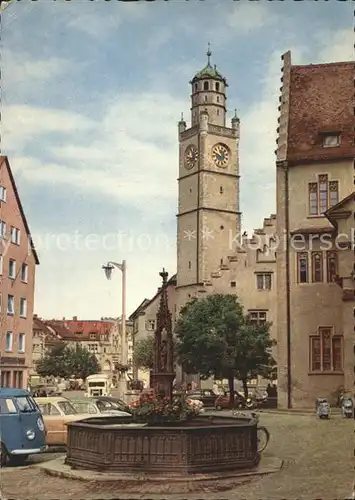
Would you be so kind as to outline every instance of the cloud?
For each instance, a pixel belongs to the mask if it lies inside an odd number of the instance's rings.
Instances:
[[[33,143],[34,140],[41,138],[44,140],[45,136],[52,133],[59,134],[78,134],[78,131],[84,131],[91,130],[98,125],[93,121],[81,115],[72,112],[59,109],[43,108],[35,107],[28,105],[5,105],[2,109],[2,145],[4,153],[12,152],[17,153],[27,145]]]
[[[93,120],[75,113],[51,109],[44,109],[27,106],[14,106],[5,108],[4,121],[6,125],[3,142],[4,150],[12,150],[14,167],[28,183],[39,185],[52,184],[75,187],[78,193],[94,193],[108,197],[120,204],[125,203],[138,209],[153,214],[155,210],[161,210],[163,205],[176,200],[177,188],[176,178],[178,166],[177,127],[178,112],[184,104],[168,94],[147,93],[139,96],[131,94],[122,94],[113,102],[108,102],[99,126]],[[19,148],[43,139],[49,135],[42,149],[48,161],[43,161],[19,154]]]
[[[39,59],[34,57],[30,53],[22,52],[17,52],[10,49],[3,49],[1,54],[2,60],[2,78],[6,80],[6,88],[11,89],[15,85],[19,84],[30,85],[37,85],[41,82],[46,82],[59,76],[72,69],[72,63],[64,59],[56,57],[50,57],[46,59]]]
[[[277,22],[278,16],[271,12],[270,7],[267,7],[264,3],[248,1],[250,2],[240,2],[231,9],[226,17],[227,25],[231,28],[236,31],[238,35],[246,35],[253,31],[275,24]]]
[[[354,61],[355,58],[354,53],[354,30],[349,28],[333,32],[334,33],[322,32],[316,36],[321,47],[322,47],[318,53],[317,62],[322,63],[336,61]]]

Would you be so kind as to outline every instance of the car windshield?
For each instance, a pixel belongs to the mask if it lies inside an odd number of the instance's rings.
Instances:
[[[78,413],[73,405],[68,401],[60,401],[59,403],[58,401],[58,406],[65,415],[72,415]]]
[[[105,382],[102,382],[98,381],[96,382],[89,382],[88,386],[91,387],[105,387]]]
[[[34,402],[31,397],[22,396],[24,397],[16,397],[15,399],[18,406],[20,412],[22,413],[26,413],[37,412],[38,410],[35,403]]]

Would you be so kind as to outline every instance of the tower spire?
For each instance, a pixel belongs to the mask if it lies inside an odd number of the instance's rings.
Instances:
[[[210,42],[208,42],[208,48],[207,52],[208,62],[208,66],[210,66],[210,58],[212,54],[210,46]]]

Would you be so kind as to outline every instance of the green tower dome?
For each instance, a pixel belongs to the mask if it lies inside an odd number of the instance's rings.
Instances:
[[[190,83],[192,84],[196,82],[198,80],[210,78],[217,80],[223,81],[226,85],[226,80],[218,70],[217,71],[216,65],[212,66],[210,62],[210,58],[212,54],[210,48],[210,44],[208,44],[208,49],[207,53],[208,61],[206,66],[201,70],[197,72],[193,78]]]

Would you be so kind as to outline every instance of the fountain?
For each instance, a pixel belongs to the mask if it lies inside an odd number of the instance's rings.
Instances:
[[[199,415],[194,418],[185,420],[151,422],[139,424],[133,422],[123,424],[115,417],[101,417],[75,422],[68,425],[68,438],[66,463],[73,469],[84,469],[98,472],[135,474],[140,473],[149,473],[149,477],[164,477],[168,481],[175,476],[192,478],[201,475],[229,472],[255,471],[259,461],[259,455],[257,451],[257,421],[253,418],[238,419],[234,417]],[[172,326],[171,315],[169,310],[167,292],[167,280],[168,274],[163,268],[160,306],[157,316],[157,328],[155,334],[155,345],[154,368],[151,385],[156,394],[163,393],[167,402],[173,404],[173,381],[175,377],[174,368]]]

